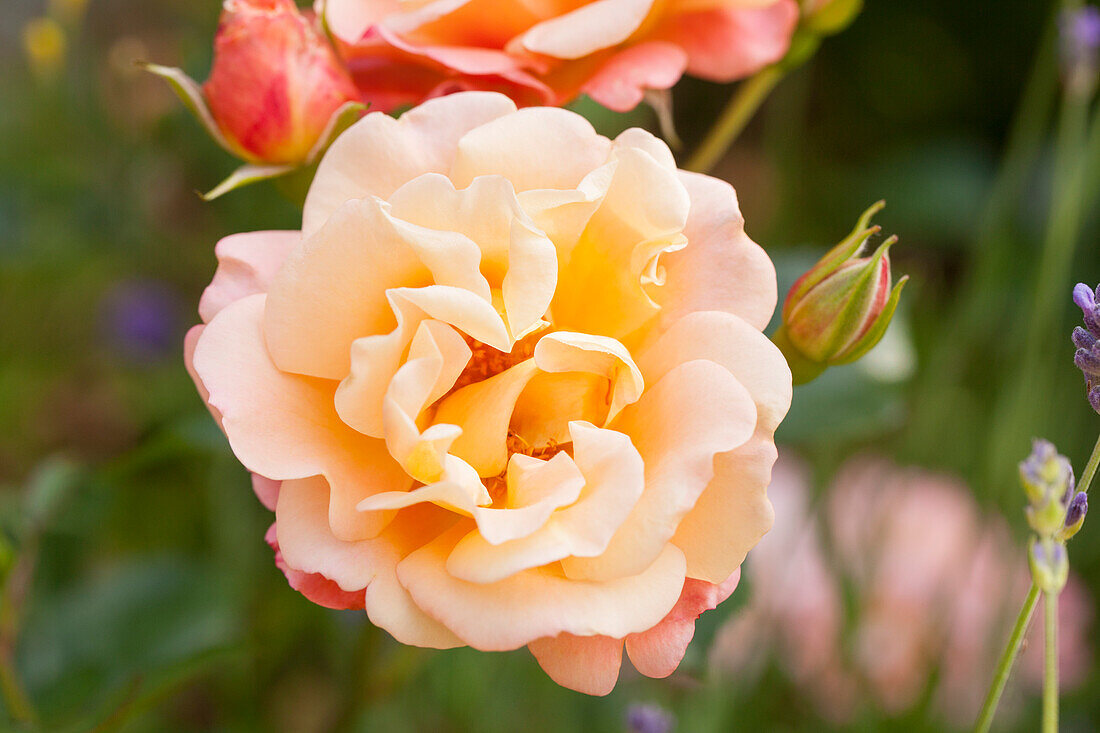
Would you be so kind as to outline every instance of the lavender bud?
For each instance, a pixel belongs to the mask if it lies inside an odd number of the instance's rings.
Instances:
[[[629,707],[626,714],[626,722],[631,733],[671,733],[675,722],[671,713],[657,705],[651,704],[634,704]]]
[[[1095,337],[1082,327],[1078,326],[1073,329],[1072,340],[1074,344],[1078,349],[1087,350],[1092,349],[1098,342],[1096,337]]]
[[[1080,529],[1087,515],[1088,507],[1087,494],[1084,492],[1078,492],[1070,502],[1066,515],[1063,528],[1057,538],[1063,542],[1073,537]]]
[[[1086,6],[1082,8],[1064,11],[1060,19],[1061,53],[1064,75],[1069,88],[1086,92],[1092,89],[1095,82],[1094,77],[1100,61],[1100,10],[1092,6]]]
[[[1039,588],[1045,593],[1057,594],[1063,589],[1068,578],[1069,564],[1067,551],[1063,544],[1049,540],[1041,540],[1033,539],[1029,551],[1029,563],[1034,581]]]

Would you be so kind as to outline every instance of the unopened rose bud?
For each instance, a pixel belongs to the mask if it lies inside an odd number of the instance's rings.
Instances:
[[[328,41],[298,9],[292,0],[226,0],[215,40],[213,68],[202,89],[211,114],[230,144],[239,149],[240,157],[254,162],[291,163],[304,161],[321,136],[334,113],[346,102],[356,100],[358,95],[347,71],[340,62]]]
[[[180,98],[222,147],[249,163],[206,197],[212,198],[240,185],[284,174],[315,161],[334,136],[364,109],[348,71],[312,18],[299,11],[293,0],[225,0],[214,46],[214,60],[209,78],[201,87],[179,69],[148,64],[144,68],[166,79]]]
[[[1048,594],[1059,594],[1064,587],[1068,578],[1069,566],[1067,549],[1063,544],[1050,540],[1043,540],[1033,539],[1030,546],[1029,555],[1029,563],[1034,581],[1041,591]]]
[[[773,339],[788,358],[796,384],[809,382],[827,367],[855,362],[879,342],[890,323],[907,277],[903,277],[893,288],[888,250],[897,240],[896,236],[887,239],[868,257],[858,256],[870,237],[881,230],[876,226],[869,226],[870,220],[885,204],[881,201],[866,211],[851,234],[824,257],[792,286],[783,307],[783,324]]]

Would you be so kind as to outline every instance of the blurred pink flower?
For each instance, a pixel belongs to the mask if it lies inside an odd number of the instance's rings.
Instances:
[[[776,510],[776,526],[751,554],[743,571],[754,589],[751,603],[721,631],[711,657],[717,668],[752,674],[771,651],[825,717],[839,723],[851,721],[861,700],[870,699],[889,715],[901,714],[916,705],[932,683],[933,702],[940,716],[951,725],[968,725],[976,716],[1002,646],[1030,581],[1022,547],[1012,540],[1003,521],[983,516],[965,485],[951,478],[914,469],[901,469],[883,460],[857,459],[842,468],[820,508],[813,507],[805,469],[786,458],[777,464],[769,494]],[[1092,615],[1092,605],[1079,581],[1072,578],[1060,603],[1060,661],[1063,690],[1083,682],[1091,657],[1084,637]],[[1036,615],[1017,677],[1038,690],[1042,677],[1041,616]]]
[[[784,56],[799,15],[794,0],[432,0],[414,3],[392,0],[326,0],[323,9],[327,23],[348,63],[365,100],[381,111],[458,90],[489,90],[505,92],[521,105],[566,103],[583,92],[609,108],[624,112],[638,105],[647,89],[668,89],[685,73],[721,82],[743,78]]]

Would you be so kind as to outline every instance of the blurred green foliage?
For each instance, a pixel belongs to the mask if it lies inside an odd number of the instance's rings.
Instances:
[[[138,58],[177,66],[204,77],[219,4],[172,0],[94,0],[62,19],[65,55],[55,72],[28,62],[21,34],[26,22],[47,12],[44,1],[7,0],[0,32],[0,478],[0,567],[32,549],[36,562],[22,617],[15,663],[47,730],[225,731],[617,731],[630,702],[655,701],[674,711],[681,730],[828,730],[777,668],[751,685],[707,671],[706,650],[718,627],[752,591],[746,586],[718,611],[705,614],[682,669],[668,681],[647,680],[628,670],[609,699],[591,699],[557,688],[526,653],[432,652],[399,646],[356,613],[325,611],[288,589],[262,539],[270,520],[198,399],[182,366],[180,342],[214,266],[212,246],[223,235],[251,229],[293,228],[299,213],[264,184],[204,205],[193,191],[208,189],[235,165],[201,133],[161,83],[131,65]],[[992,221],[983,221],[1027,74],[1050,10],[1045,3],[868,0],[859,20],[784,81],[715,173],[736,185],[750,234],[773,254],[784,289],[878,197],[890,202],[880,221],[903,240],[894,250],[895,272],[913,275],[896,328],[893,368],[863,364],[837,369],[801,392],[779,436],[828,475],[845,456],[868,449],[964,476],[990,511],[1002,511],[1022,530],[1017,486],[1003,479],[1027,450],[1026,435],[1010,435],[1012,453],[995,457],[1008,470],[990,470],[984,454],[996,406],[1015,379],[1048,200],[1052,96],[1039,90],[1027,118],[1038,146]],[[1099,425],[1086,403],[1068,339],[1073,315],[1066,281],[1033,399],[1043,403],[1028,429],[1051,439],[1081,466]],[[731,88],[685,79],[674,94],[677,125],[690,150],[727,99]],[[1100,165],[1089,176],[1091,198],[1075,269],[1082,281],[1100,280],[1095,207]],[[1100,533],[1085,530],[1073,546],[1074,569],[1100,591]],[[34,493],[36,467],[57,454],[76,464],[60,497]],[[941,730],[923,711],[884,721],[871,704],[856,730]],[[1083,691],[1064,701],[1066,730],[1095,729],[1100,701]],[[626,119],[584,102],[578,108],[605,130],[654,122],[644,110]],[[1022,730],[1036,718],[1030,706],[1017,719]]]

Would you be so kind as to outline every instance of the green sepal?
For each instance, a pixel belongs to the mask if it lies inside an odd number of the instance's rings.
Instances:
[[[369,106],[360,102],[348,101],[334,111],[317,141],[307,155],[303,165],[308,165],[318,160],[336,138],[362,116]]]
[[[200,85],[179,68],[170,67],[144,62],[137,62],[141,68],[165,80],[183,103],[219,146],[234,156],[248,160],[248,156],[229,142],[216,123],[206,104]]]
[[[825,254],[820,260],[795,283],[784,302],[783,315],[784,320],[788,319],[792,308],[812,289],[835,271],[848,260],[852,259],[867,242],[870,237],[881,231],[881,226],[870,226],[871,219],[886,206],[885,200],[880,200],[865,210],[849,235]]]
[[[787,334],[786,325],[779,327],[770,339],[784,356],[791,371],[793,385],[798,386],[811,382],[826,370],[827,365],[821,362],[814,361],[801,352],[790,340]]]
[[[846,356],[834,363],[838,365],[848,364],[858,360],[868,353],[883,337],[891,322],[901,296],[902,289],[909,280],[909,275],[902,276],[893,289],[882,311],[870,328]]]
[[[254,183],[286,175],[299,168],[294,165],[263,165],[245,164],[237,169],[213,189],[206,193],[199,196],[206,202],[212,201],[229,192]]]

